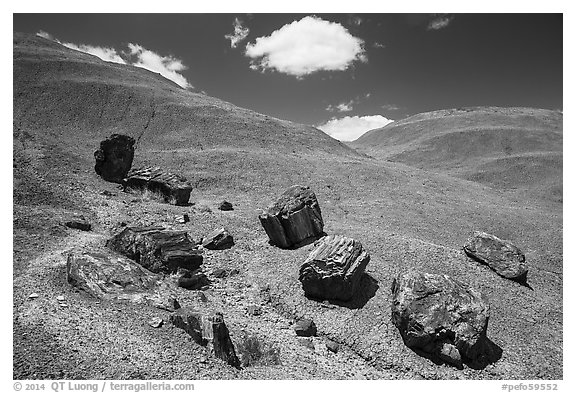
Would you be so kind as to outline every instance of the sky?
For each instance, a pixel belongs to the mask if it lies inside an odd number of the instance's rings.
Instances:
[[[316,126],[337,139],[345,141],[354,140],[367,131],[414,114],[433,110],[475,106],[519,106],[563,110],[563,14],[376,14],[241,14],[221,13],[217,14],[13,14],[13,30],[41,35],[75,49],[94,54],[105,60],[135,65],[160,73],[183,88],[199,91],[249,109],[283,119]]]

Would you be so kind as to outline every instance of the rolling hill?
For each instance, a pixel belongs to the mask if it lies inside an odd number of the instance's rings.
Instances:
[[[314,379],[346,378],[397,379],[562,379],[562,296],[563,278],[562,204],[525,195],[505,193],[490,183],[469,180],[440,160],[413,155],[407,162],[374,159],[356,151],[312,127],[272,118],[178,86],[151,72],[130,66],[108,63],[41,38],[14,33],[13,216],[13,351],[15,379]],[[220,227],[226,227],[235,238],[234,248],[205,252],[204,268],[213,283],[204,293],[208,304],[223,311],[234,342],[247,333],[280,350],[280,365],[256,365],[237,370],[210,356],[179,329],[166,325],[156,330],[146,323],[154,315],[167,319],[169,312],[131,304],[93,301],[66,283],[66,256],[73,249],[103,244],[124,225],[157,225],[187,231],[195,240]],[[396,274],[411,269],[447,274],[476,287],[488,297],[492,309],[487,336],[502,349],[502,358],[486,367],[457,369],[436,364],[406,348],[391,319],[391,283]],[[298,269],[314,245],[285,250],[270,245],[257,215],[287,187],[295,184],[309,185],[317,195],[328,234],[343,234],[361,241],[372,257],[366,271],[370,278],[355,303],[330,306],[305,298],[298,280]],[[101,140],[113,133],[129,134],[137,140],[134,165],[154,164],[184,175],[194,184],[189,206],[173,206],[124,192],[94,174],[94,152]],[[473,230],[482,230],[512,241],[526,253],[529,287],[503,279],[465,255],[461,248]],[[396,141],[380,158],[389,158],[425,142],[425,129],[413,139],[401,132],[392,132]],[[296,338],[290,324],[304,317],[313,318],[319,330],[312,347]],[[83,214],[93,225],[92,232],[80,232],[61,225],[71,214]],[[561,144],[561,136],[544,147],[515,149],[511,155],[553,151]],[[245,307],[261,301],[263,292],[267,294],[260,316],[247,315]],[[239,274],[219,279],[211,275],[218,268],[238,269]],[[326,338],[339,342],[342,349],[335,355],[323,347]],[[182,289],[178,298],[183,305],[195,304],[193,294]],[[469,165],[470,154],[465,149],[449,158]],[[234,211],[224,212],[215,208],[223,198],[233,203]],[[500,157],[495,153],[479,153],[473,162]],[[191,222],[180,224],[174,218],[186,212]],[[357,141],[353,146],[375,156],[384,149],[364,150]],[[55,297],[64,295],[69,307],[60,307]],[[549,120],[534,124],[534,129],[558,118],[552,112]],[[430,161],[438,161],[438,168],[429,171]],[[535,141],[540,134],[536,131],[526,141]],[[494,166],[495,176],[502,176],[500,166]],[[33,301],[28,296],[34,291],[40,296]]]
[[[447,110],[442,110],[415,115],[368,132],[349,145],[378,158],[403,163],[423,169],[447,174],[487,185],[502,190],[516,190],[553,201],[562,202],[562,113],[557,111],[527,108],[477,107]]]

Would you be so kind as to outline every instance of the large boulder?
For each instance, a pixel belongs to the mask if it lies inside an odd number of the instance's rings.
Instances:
[[[393,299],[392,306],[392,321],[398,329],[405,343],[408,347],[428,353],[456,366],[460,367],[463,361],[469,360],[473,361],[482,356],[486,347],[486,332],[489,316],[489,304],[482,294],[466,285],[445,275],[413,272],[398,275],[393,281],[392,290]]]
[[[304,241],[311,238],[315,238],[323,234],[323,221],[320,208],[315,194],[307,187],[295,185],[286,190],[278,199],[276,202],[269,206],[267,210],[259,216],[260,221],[270,239],[271,243],[282,248],[287,248],[295,246]]]
[[[497,273],[506,278],[522,282],[526,281],[528,271],[525,260],[525,256],[520,249],[510,242],[506,240],[502,240],[495,236],[487,233],[476,231],[468,240],[463,248],[466,254],[472,258],[487,265]]]
[[[220,313],[202,312],[188,308],[181,308],[170,316],[170,320],[175,326],[184,330],[192,337],[195,342],[203,346],[207,346],[214,354],[217,357],[225,361],[234,367],[240,368],[240,362],[236,354],[233,343],[229,335],[229,331],[224,321],[223,315]]]
[[[150,305],[171,311],[179,307],[173,290],[168,282],[164,282],[160,276],[149,271],[133,261],[125,257],[105,249],[97,250],[72,251],[67,257],[67,280],[70,284],[96,298],[106,300],[118,300]]]
[[[299,277],[304,291],[307,296],[320,299],[330,299],[348,301],[353,297],[370,258],[369,254],[364,250],[360,242],[344,236],[336,235],[334,236],[327,236],[317,241],[313,250],[300,268]]]
[[[190,196],[192,186],[185,177],[162,170],[160,167],[150,166],[132,170],[126,175],[123,181],[124,190],[128,192],[132,191],[147,192],[155,194],[165,202],[177,205],[184,205],[188,203]]]
[[[203,260],[202,253],[190,238],[186,231],[170,231],[160,227],[126,227],[119,233],[107,241],[106,246],[113,250],[122,254],[134,260],[144,267],[155,273],[173,273],[177,272],[178,268],[182,268],[193,271],[201,266]]]
[[[121,183],[131,168],[134,156],[134,146],[135,142],[133,138],[129,136],[118,134],[114,134],[100,142],[100,148],[94,152],[94,156],[96,161],[94,171],[105,180],[117,183]]]

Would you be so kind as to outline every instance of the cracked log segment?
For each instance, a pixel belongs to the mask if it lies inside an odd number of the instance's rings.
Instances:
[[[170,231],[160,227],[126,227],[125,229],[107,241],[106,246],[111,249],[124,255],[133,260],[154,273],[175,273],[180,268],[191,270],[199,268],[203,260],[202,253],[193,242],[185,231]]]
[[[135,190],[142,191],[147,190],[153,193],[159,194],[165,202],[177,205],[183,205],[187,204],[190,197],[192,186],[184,176],[166,172],[159,167],[153,166],[149,166],[138,169],[131,170],[126,176],[122,182],[125,191],[131,191]]]
[[[520,249],[510,242],[506,240],[502,240],[495,236],[487,233],[476,231],[467,241],[463,249],[468,256],[487,265],[498,274],[509,279],[521,282],[526,282],[527,274],[528,271],[525,260],[525,256]]]
[[[121,183],[128,173],[132,164],[134,156],[134,139],[129,136],[118,134],[114,134],[100,142],[100,148],[93,154],[96,161],[94,171],[105,180],[117,183]]]
[[[294,185],[286,190],[277,201],[268,207],[267,211],[259,216],[260,221],[270,239],[271,243],[282,248],[288,248],[297,245],[307,239],[317,237],[323,234],[323,221],[320,208],[315,194],[311,191],[309,187]]]
[[[108,250],[92,250],[84,251],[74,250],[67,257],[67,281],[75,287],[98,299],[127,301],[139,304],[146,304],[172,312],[180,306],[169,284],[165,283],[158,275],[151,272],[129,259]]]
[[[207,346],[215,356],[225,361],[233,367],[240,368],[240,361],[236,355],[234,346],[230,336],[222,314],[218,312],[214,313],[201,312],[188,308],[181,308],[170,316],[170,320],[175,326],[184,330],[192,337],[195,342],[203,346]]]
[[[442,360],[458,367],[462,367],[463,360],[476,360],[484,355],[486,339],[486,332],[489,316],[489,304],[481,293],[456,280],[444,275],[414,272],[397,275],[392,284],[392,321],[398,329],[406,345],[411,348],[436,356]]]
[[[330,299],[346,301],[352,299],[370,258],[369,254],[364,250],[360,242],[344,236],[336,235],[323,237],[315,243],[315,248],[309,255],[301,267],[299,273],[299,278],[306,296],[321,299]]]

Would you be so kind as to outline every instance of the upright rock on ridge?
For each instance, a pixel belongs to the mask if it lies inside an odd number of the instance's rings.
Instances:
[[[208,346],[215,356],[225,361],[233,367],[240,368],[240,361],[236,355],[234,346],[230,336],[222,314],[218,312],[209,314],[187,308],[183,308],[178,310],[170,316],[170,320],[175,326],[184,330],[192,337],[195,342],[203,346]]]
[[[104,180],[117,183],[121,183],[131,168],[134,156],[134,139],[129,136],[118,134],[113,134],[100,143],[100,148],[94,154],[96,162],[94,168],[97,174],[101,176]]]
[[[301,267],[299,273],[299,279],[307,296],[320,299],[332,299],[346,301],[350,300],[354,294],[370,258],[369,254],[364,250],[360,242],[344,236],[337,235],[324,237],[316,242],[316,247],[310,254]]]
[[[437,356],[441,359],[456,366],[461,366],[463,360],[475,360],[484,355],[487,328],[489,316],[489,305],[481,293],[445,275],[414,272],[398,275],[393,281],[392,290],[393,299],[392,308],[392,320],[399,331],[406,345],[411,348],[418,349]]]
[[[143,168],[133,170],[129,172],[123,182],[125,191],[137,190],[142,191],[147,190],[151,192],[159,194],[163,198],[165,202],[177,205],[185,205],[189,201],[192,186],[184,176],[166,172],[159,167],[148,166]]]
[[[319,204],[314,193],[307,187],[295,185],[286,190],[278,199],[275,203],[268,207],[267,211],[259,216],[260,221],[270,239],[271,243],[282,248],[287,248],[297,245],[306,239],[318,237],[323,234],[323,221]]]
[[[194,270],[201,266],[203,260],[202,253],[190,239],[186,231],[168,231],[161,227],[126,227],[125,229],[107,241],[106,246],[134,260],[144,267],[155,273],[176,273],[179,267],[190,270]]]
[[[520,249],[510,242],[487,233],[476,231],[468,240],[463,248],[466,254],[472,258],[487,265],[497,273],[503,277],[521,282],[526,281],[528,271],[525,260],[525,256]]]

